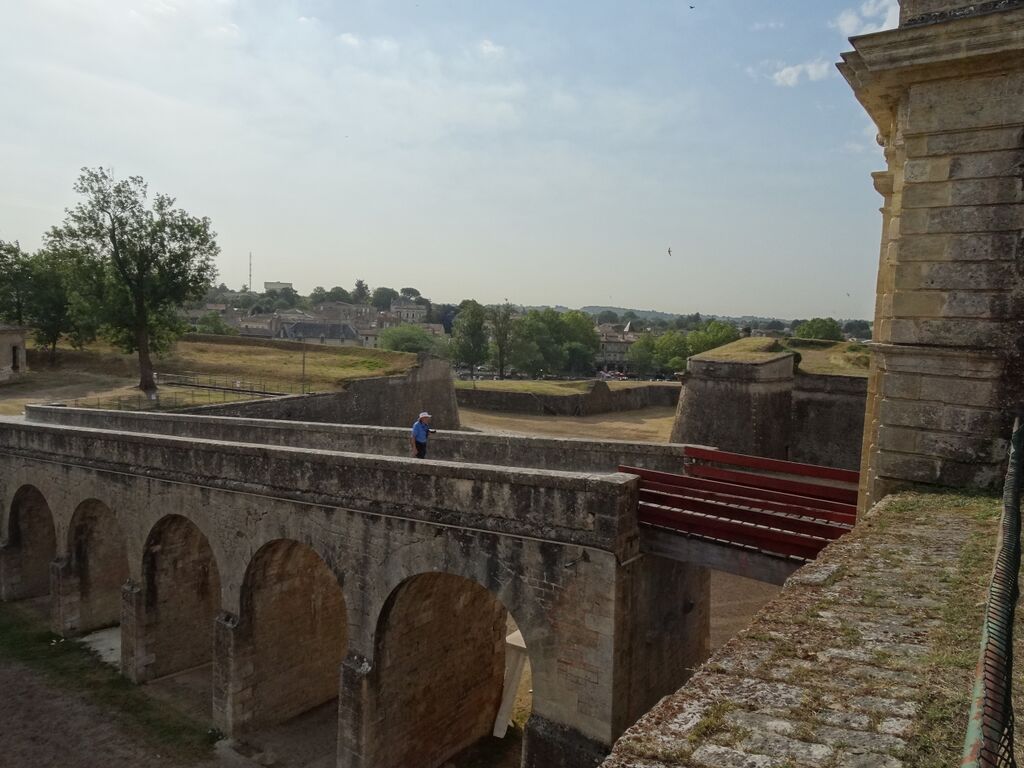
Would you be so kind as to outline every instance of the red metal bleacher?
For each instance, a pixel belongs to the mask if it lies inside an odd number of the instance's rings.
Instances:
[[[796,561],[812,561],[824,547],[850,530],[856,519],[857,484],[859,472],[732,453],[709,448],[687,447],[684,452],[686,474],[676,474],[630,467],[620,467],[620,471],[640,476],[639,520],[642,525]]]

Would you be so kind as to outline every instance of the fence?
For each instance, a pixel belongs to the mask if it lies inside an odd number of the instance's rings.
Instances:
[[[284,380],[262,380],[257,381],[243,380],[236,377],[221,375],[186,373],[181,374],[157,373],[155,377],[159,386],[186,387],[200,389],[221,390],[229,392],[242,393],[264,397],[307,393],[308,389],[304,383]]]
[[[183,393],[160,391],[156,398],[151,400],[141,393],[128,395],[113,395],[77,399],[66,402],[69,407],[130,411],[160,410],[165,411],[207,404],[232,402],[243,400],[258,399],[265,396],[257,393],[219,389],[200,389]]]
[[[1014,428],[1004,489],[1001,535],[987,602],[982,633],[980,657],[977,669],[962,764],[962,768],[1017,768],[1014,753],[1014,713],[1012,697],[1013,649],[1013,625],[1019,593],[1018,585],[1021,555],[1020,535],[1021,527],[1022,443],[1024,439],[1024,425],[1019,418]]]

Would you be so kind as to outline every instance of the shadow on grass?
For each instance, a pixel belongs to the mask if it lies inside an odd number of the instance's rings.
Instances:
[[[41,674],[50,685],[78,695],[109,713],[116,722],[159,749],[187,762],[198,761],[212,757],[212,748],[219,735],[215,730],[182,714],[166,704],[152,699],[141,689],[120,676],[113,668],[103,662],[88,648],[75,640],[64,640],[49,631],[42,619],[19,604],[0,604],[0,659],[18,662]]]

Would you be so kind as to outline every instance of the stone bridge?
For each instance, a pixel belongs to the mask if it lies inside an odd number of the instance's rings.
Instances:
[[[505,438],[464,433],[437,437],[431,462],[404,458],[404,430],[32,407],[26,417],[0,420],[0,598],[11,600],[49,596],[53,628],[67,637],[121,624],[121,672],[140,684],[188,669],[208,673],[210,718],[229,737],[257,738],[260,732],[337,698],[337,763],[346,768],[433,768],[491,732],[502,694],[509,616],[524,638],[533,676],[533,705],[524,740],[523,765],[535,768],[575,768],[599,764],[615,739],[663,695],[677,688],[708,653],[709,592],[707,568],[643,553],[636,518],[636,477],[607,471],[621,463],[659,468],[680,462],[681,446]],[[466,462],[466,452],[492,464]],[[570,464],[587,472],[563,471]]]

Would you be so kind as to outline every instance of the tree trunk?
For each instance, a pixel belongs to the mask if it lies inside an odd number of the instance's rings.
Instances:
[[[54,366],[56,362],[56,357],[57,341],[55,340],[50,344],[49,357],[49,362],[50,368]]]
[[[148,334],[145,326],[136,330],[136,343],[138,351],[140,374],[139,388],[145,393],[149,399],[154,399],[157,390],[157,386],[155,381],[153,365],[150,353]]]

